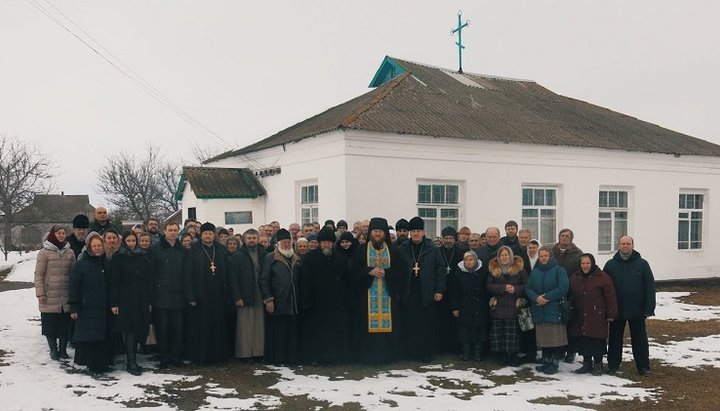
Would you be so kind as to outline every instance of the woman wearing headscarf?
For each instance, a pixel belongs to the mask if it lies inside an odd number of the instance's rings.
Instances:
[[[336,244],[335,249],[339,253],[349,260],[351,260],[354,255],[355,251],[359,245],[357,240],[353,237],[352,232],[346,231],[341,234],[339,239]]]
[[[528,243],[527,250],[527,261],[529,262],[529,266],[525,267],[526,271],[531,272],[534,268],[537,263],[539,257],[538,253],[539,249],[542,245],[539,240],[533,239]]]
[[[108,287],[109,280],[106,273],[107,263],[104,252],[104,244],[103,239],[97,232],[91,232],[86,238],[86,249],[83,253],[83,257],[74,264],[70,274],[69,303],[71,318],[76,321],[73,338],[76,348],[74,362],[79,365],[87,365],[90,373],[101,373],[109,370],[109,366],[112,362],[113,350],[110,343],[108,321],[111,312],[109,308]]]
[[[70,322],[70,316],[68,303],[69,283],[69,276],[75,257],[70,245],[66,240],[66,232],[64,227],[56,225],[52,227],[43,244],[43,248],[37,255],[34,279],[35,288],[41,314],[41,323],[42,335],[45,335],[50,349],[50,357],[54,360],[70,358],[66,352]]]
[[[569,336],[574,342],[583,358],[583,366],[573,372],[580,374],[589,373],[598,376],[603,375],[603,357],[606,352],[608,335],[608,323],[617,318],[618,310],[616,295],[612,279],[596,265],[595,259],[592,254],[587,253],[580,256],[580,269],[570,279],[570,289],[576,310],[576,315],[570,323],[568,330]]]
[[[486,287],[491,297],[489,302],[491,319],[492,317],[490,335],[491,349],[493,353],[500,354],[505,365],[517,366],[519,362],[517,354],[520,350],[520,330],[517,316],[519,308],[524,304],[525,286],[528,280],[528,276],[523,267],[523,261],[521,257],[514,255],[512,249],[507,246],[503,246],[498,249],[497,256],[491,259],[488,264],[489,274],[486,281]]]
[[[139,247],[137,237],[129,232],[125,232],[123,236],[123,244],[111,259],[109,276],[110,280],[110,304],[112,313],[116,316],[113,328],[114,332],[122,334],[126,355],[126,371],[133,375],[139,375],[143,372],[136,362],[138,343],[145,342],[149,328],[150,320],[150,310],[152,286],[150,264],[146,251]]]
[[[461,360],[467,360],[471,358],[476,361],[481,361],[483,357],[483,350],[489,336],[489,325],[490,321],[488,301],[489,297],[486,289],[487,273],[474,251],[470,250],[464,253],[463,260],[457,263],[458,271],[450,278],[449,289],[450,302],[453,316],[458,319],[457,334],[462,347]]]
[[[565,347],[568,343],[566,326],[562,321],[560,311],[560,301],[568,292],[568,278],[564,268],[553,258],[552,248],[544,246],[538,250],[539,259],[531,274],[526,288],[528,297],[532,306],[532,314],[535,325],[537,347],[542,348],[542,365],[536,367],[537,370],[547,374],[554,374],[558,372],[560,358],[564,357]]]

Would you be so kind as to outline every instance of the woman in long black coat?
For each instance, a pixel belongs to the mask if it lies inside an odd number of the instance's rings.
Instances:
[[[122,334],[126,353],[126,368],[129,373],[135,375],[140,375],[142,371],[136,362],[137,346],[139,342],[144,342],[148,333],[150,321],[150,309],[152,285],[150,267],[150,262],[145,250],[138,246],[137,237],[128,231],[123,236],[123,243],[120,249],[112,258],[110,264],[110,300],[111,310],[116,317],[113,331]]]
[[[471,358],[476,361],[482,361],[484,347],[489,338],[490,318],[488,301],[490,297],[486,289],[486,284],[488,273],[483,267],[475,252],[471,250],[464,253],[463,261],[458,262],[458,270],[452,278],[449,285],[449,293],[453,316],[458,317],[458,339],[462,345],[462,352],[461,359],[466,360]]]
[[[92,233],[86,238],[87,248],[82,258],[75,263],[71,271],[70,278],[69,299],[71,318],[76,321],[73,337],[76,348],[74,362],[79,365],[87,365],[90,372],[95,373],[109,371],[108,367],[112,362],[113,351],[110,343],[108,321],[110,314],[108,295],[108,282],[103,239],[96,233]]]

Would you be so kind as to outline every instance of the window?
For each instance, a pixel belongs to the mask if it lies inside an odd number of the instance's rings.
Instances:
[[[689,249],[696,250],[702,249],[702,238],[704,199],[704,195],[695,193],[680,193],[679,198],[678,231],[678,250],[685,250]]]
[[[538,240],[544,244],[554,244],[557,230],[557,188],[545,187],[523,187],[522,192],[522,228],[529,229]]]
[[[618,250],[619,238],[628,234],[628,191],[602,190],[599,193],[598,236],[598,252],[612,252]]]
[[[195,207],[192,207],[188,208],[188,213],[187,218],[190,219],[196,219],[196,209]]]
[[[424,220],[425,226],[426,236],[432,238],[438,235],[446,227],[452,227],[457,230],[459,227],[460,206],[459,201],[459,185],[447,184],[431,184],[423,183],[418,185],[418,216]]]
[[[238,211],[236,212],[225,212],[225,224],[252,224],[252,211]]]
[[[301,224],[312,223],[317,222],[319,217],[318,204],[318,184],[306,185],[301,186],[300,206]]]

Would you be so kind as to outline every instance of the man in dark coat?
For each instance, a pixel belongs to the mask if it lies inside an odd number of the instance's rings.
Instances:
[[[515,255],[521,256],[522,251],[519,244],[518,230],[518,226],[517,222],[513,220],[509,220],[505,225],[505,229],[506,235],[500,239],[500,244],[510,247]]]
[[[401,349],[401,318],[399,302],[407,281],[408,268],[400,251],[390,241],[387,220],[377,217],[370,220],[368,243],[358,247],[351,262],[351,273],[353,284],[353,324],[358,324],[353,333],[354,350],[360,362],[385,363],[398,359]]]
[[[259,288],[259,280],[263,264],[267,254],[266,250],[258,244],[259,232],[251,228],[243,233],[244,244],[230,260],[228,268],[228,275],[234,302],[237,308],[236,338],[235,345],[235,357],[244,359],[250,363],[263,356],[264,352],[265,328],[264,307],[262,303],[262,295]]]
[[[403,301],[403,315],[405,322],[405,348],[406,354],[409,358],[425,360],[429,359],[435,351],[435,346],[437,324],[438,304],[442,299],[446,288],[446,266],[443,262],[440,250],[432,245],[432,241],[425,237],[424,222],[421,217],[414,217],[409,221],[410,240],[402,244],[399,248],[404,255],[409,271]]]
[[[95,212],[94,221],[90,225],[89,232],[96,232],[102,236],[108,229],[113,228],[119,233],[122,231],[112,223],[110,219],[106,208],[102,207],[96,207]]]
[[[279,229],[277,235],[277,248],[266,256],[259,282],[260,289],[266,312],[265,332],[266,330],[264,359],[266,363],[275,364],[293,364],[297,362],[299,345],[297,316],[299,312],[298,285],[301,267],[300,259],[293,251],[291,236],[287,229]]]
[[[72,223],[72,234],[66,238],[75,255],[75,261],[79,258],[85,245],[85,237],[87,236],[89,225],[89,218],[83,214],[79,214],[74,217]]]
[[[231,307],[230,295],[227,285],[226,267],[227,259],[225,247],[215,240],[215,226],[211,223],[207,222],[201,225],[201,239],[188,250],[187,260],[184,268],[185,274],[185,290],[186,298],[190,306],[188,310],[188,346],[186,352],[189,358],[195,363],[216,363],[227,359],[230,355],[229,340],[227,336],[228,325],[227,320],[229,310],[234,308],[234,303]]]
[[[184,276],[183,269],[185,253],[181,243],[178,239],[180,229],[178,223],[167,223],[164,229],[164,235],[159,242],[150,248],[148,255],[150,261],[153,289],[151,297],[153,304],[152,316],[155,329],[160,359],[160,368],[165,368],[170,364],[181,365],[180,358],[183,348],[183,327],[184,323],[183,310],[186,304],[184,293]]]
[[[408,226],[408,222],[405,218],[400,218],[396,223],[395,227],[397,240],[396,241],[396,245],[399,246],[404,242],[408,240],[409,233]]]
[[[457,329],[457,320],[452,313],[453,309],[450,304],[450,298],[443,298],[439,305],[438,332],[436,333],[437,339],[437,346],[440,352],[457,352],[459,348]],[[453,227],[444,227],[441,233],[443,241],[443,245],[440,249],[440,254],[445,271],[446,277],[446,285],[451,283],[452,280],[457,274],[460,269],[458,265],[463,259],[464,253],[457,245],[457,233]]]
[[[154,218],[149,218],[145,223],[146,230],[150,235],[151,241],[151,245],[158,243],[160,239],[159,230],[159,221]]]
[[[319,248],[308,253],[303,260],[300,279],[301,323],[300,335],[302,343],[301,356],[302,360],[326,364],[346,360],[349,349],[350,314],[348,297],[350,276],[348,260],[333,249],[335,238],[334,232],[326,226],[318,233]]]
[[[580,257],[584,252],[573,243],[574,237],[573,231],[567,228],[563,228],[558,235],[558,241],[553,248],[553,255],[559,265],[563,267],[569,278],[580,269]],[[567,346],[566,355],[564,360],[567,364],[574,362],[577,351],[577,348],[571,340]],[[568,291],[568,296],[570,295]]]
[[[625,326],[628,322],[630,330],[632,350],[636,368],[641,376],[650,374],[649,347],[645,321],[647,317],[654,315],[656,302],[654,276],[648,263],[634,248],[634,242],[631,236],[623,236],[619,242],[619,250],[612,259],[607,262],[603,270],[613,279],[618,305],[618,319],[610,324],[608,348],[608,366],[609,372],[613,373],[618,370],[621,360]]]
[[[500,232],[499,228],[495,227],[488,227],[485,233],[486,235],[486,244],[481,247],[477,252],[477,255],[482,264],[483,267],[488,267],[489,262],[492,258],[496,257],[498,249],[503,245],[500,242]]]

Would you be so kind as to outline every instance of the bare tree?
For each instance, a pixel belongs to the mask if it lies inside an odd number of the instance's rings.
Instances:
[[[125,152],[107,158],[104,167],[99,170],[99,182],[96,187],[99,192],[104,193],[110,204],[114,205],[120,212],[128,216],[145,220],[151,217],[164,217],[177,210],[178,204],[174,197],[179,178],[179,165],[165,160],[158,147],[148,145],[144,156],[138,156]]]
[[[196,142],[192,144],[191,150],[194,160],[193,164],[198,165],[202,165],[204,161],[214,157],[225,152],[226,150],[219,146],[212,146],[202,145]]]
[[[13,215],[31,204],[36,194],[46,194],[52,189],[54,164],[48,155],[44,153],[36,146],[20,140],[16,137],[12,137],[2,134],[0,138],[0,214],[2,214],[2,250],[7,261],[8,252],[13,250],[15,246],[13,241],[12,230],[14,222]]]

